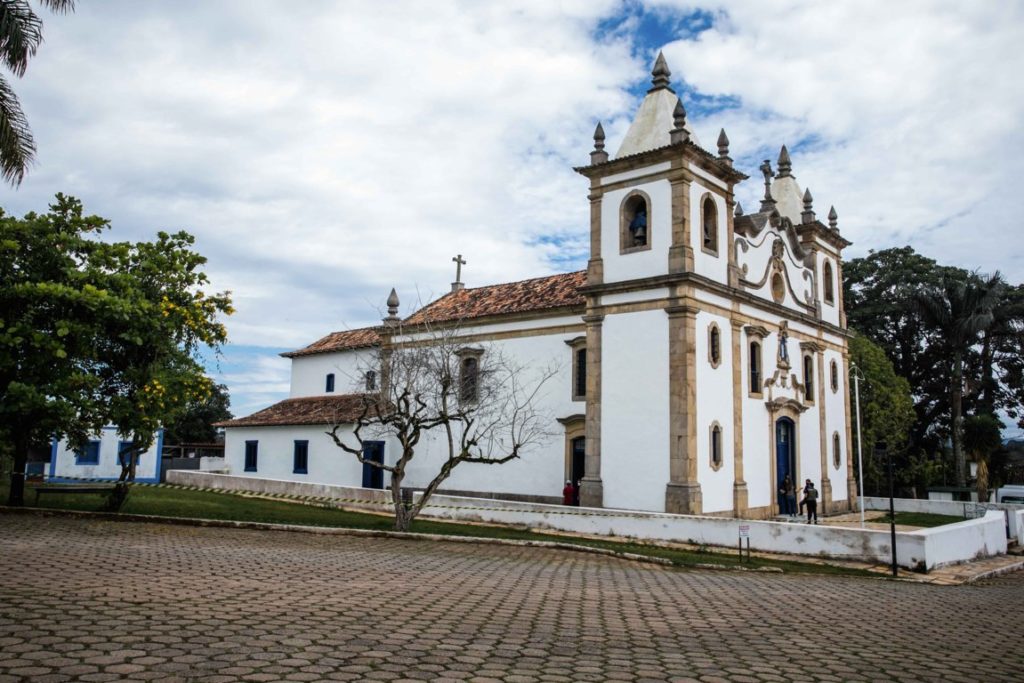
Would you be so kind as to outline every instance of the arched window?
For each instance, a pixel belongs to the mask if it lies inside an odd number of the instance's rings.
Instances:
[[[377,375],[376,371],[372,370],[368,370],[365,374],[365,387],[366,391],[371,391],[376,390],[377,386]]]
[[[834,304],[834,297],[833,270],[830,262],[826,260],[823,269],[823,276],[824,298],[825,302],[829,304]]]
[[[620,251],[624,253],[649,248],[651,239],[650,230],[650,204],[645,195],[639,192],[634,192],[627,197],[622,204],[620,222]]]
[[[721,467],[723,462],[722,447],[722,430],[719,424],[716,422],[712,424],[710,431],[710,462],[712,469],[717,470]]]
[[[838,391],[839,387],[839,378],[838,365],[834,359],[830,364],[830,378],[831,388],[834,393]]]
[[[711,253],[717,256],[718,252],[718,231],[717,208],[713,198],[706,194],[701,204],[702,246],[704,251]]]
[[[334,373],[330,373],[326,375],[325,386],[325,393],[331,393],[335,391],[335,377]]]
[[[574,378],[575,382],[574,393],[574,397],[584,398],[586,394],[587,356],[586,347],[576,349],[574,353],[575,369]]]
[[[473,402],[478,399],[479,391],[479,365],[476,356],[469,356],[463,358],[460,364],[460,387],[459,397],[462,402]]]
[[[750,343],[749,348],[749,392],[752,394],[761,394],[761,344],[755,341]]]
[[[835,469],[840,469],[841,463],[841,443],[839,433],[835,432],[833,436],[833,464]]]
[[[721,334],[717,324],[713,323],[709,326],[708,341],[708,355],[709,361],[712,366],[717,368],[721,361]]]
[[[810,354],[803,356],[803,371],[805,402],[814,402],[814,397],[813,358]]]

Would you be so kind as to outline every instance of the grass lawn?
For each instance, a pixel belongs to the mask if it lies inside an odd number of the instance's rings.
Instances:
[[[959,522],[965,521],[963,517],[959,516],[953,516],[930,513],[902,512],[895,512],[895,524],[900,525],[914,526],[925,528],[931,528]],[[890,521],[890,514],[886,513],[882,515],[866,521],[877,523],[883,523],[888,524]]]
[[[129,514],[256,522],[374,530],[393,530],[392,517],[253,497],[228,493],[196,491],[172,488],[138,486],[132,490],[122,512]],[[442,522],[430,520],[416,520],[411,532],[418,533],[505,539],[558,542],[667,559],[677,566],[683,567],[701,564],[740,566],[737,554],[707,550],[669,548],[639,543],[625,543],[534,532],[514,527]],[[818,573],[867,576],[872,573],[860,569],[753,557],[742,565],[749,568],[774,567],[787,572]],[[89,511],[100,511],[104,503],[104,497],[98,494],[42,495],[39,504],[41,508]],[[30,482],[26,489],[26,503],[33,504],[35,496]],[[6,502],[6,486],[0,486],[0,494]]]

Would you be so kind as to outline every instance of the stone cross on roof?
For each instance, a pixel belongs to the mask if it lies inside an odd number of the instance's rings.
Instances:
[[[452,258],[452,261],[456,263],[457,268],[455,281],[451,285],[451,291],[456,292],[465,288],[464,283],[461,282],[461,267],[467,264],[467,261],[463,259],[461,254],[456,255],[458,256]]]

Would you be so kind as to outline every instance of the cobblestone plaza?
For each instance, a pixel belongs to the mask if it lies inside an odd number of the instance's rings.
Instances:
[[[142,680],[179,681],[384,680],[504,682],[577,681],[1001,681],[1024,680],[1024,575],[1020,572],[969,586],[941,587],[883,580],[753,573],[676,570],[583,553],[537,548],[119,522],[0,514],[0,682]]]

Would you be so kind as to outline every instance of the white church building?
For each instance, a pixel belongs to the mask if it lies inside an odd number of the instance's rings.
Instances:
[[[580,504],[593,507],[763,518],[779,512],[778,487],[787,475],[799,487],[808,478],[820,489],[822,513],[850,510],[856,494],[850,450],[847,329],[843,310],[841,252],[849,243],[839,234],[834,208],[825,224],[817,219],[810,194],[799,187],[785,146],[773,171],[768,161],[761,165],[765,195],[756,212],[745,214],[734,198],[734,188],[749,177],[733,167],[724,130],[717,141],[717,154],[704,149],[692,133],[663,57],[659,55],[651,85],[616,155],[604,151],[604,132],[598,124],[589,164],[575,170],[589,180],[590,257],[585,271],[467,289],[456,279],[451,292],[415,312],[403,325],[456,325],[468,349],[499,348],[504,355],[560,368],[541,400],[553,421],[550,438],[517,459],[499,466],[462,464],[444,484],[442,492],[559,503],[565,481],[579,482]],[[379,488],[386,485],[381,472],[339,449],[325,432],[357,415],[365,392],[375,390],[379,378],[367,370],[391,332],[384,326],[331,333],[304,348],[283,355],[291,359],[291,397],[252,415],[225,422],[226,460],[231,474],[283,480]],[[408,470],[406,486],[424,487],[444,461],[438,444],[424,443]],[[386,440],[367,444],[366,456],[393,463],[399,448]]]

